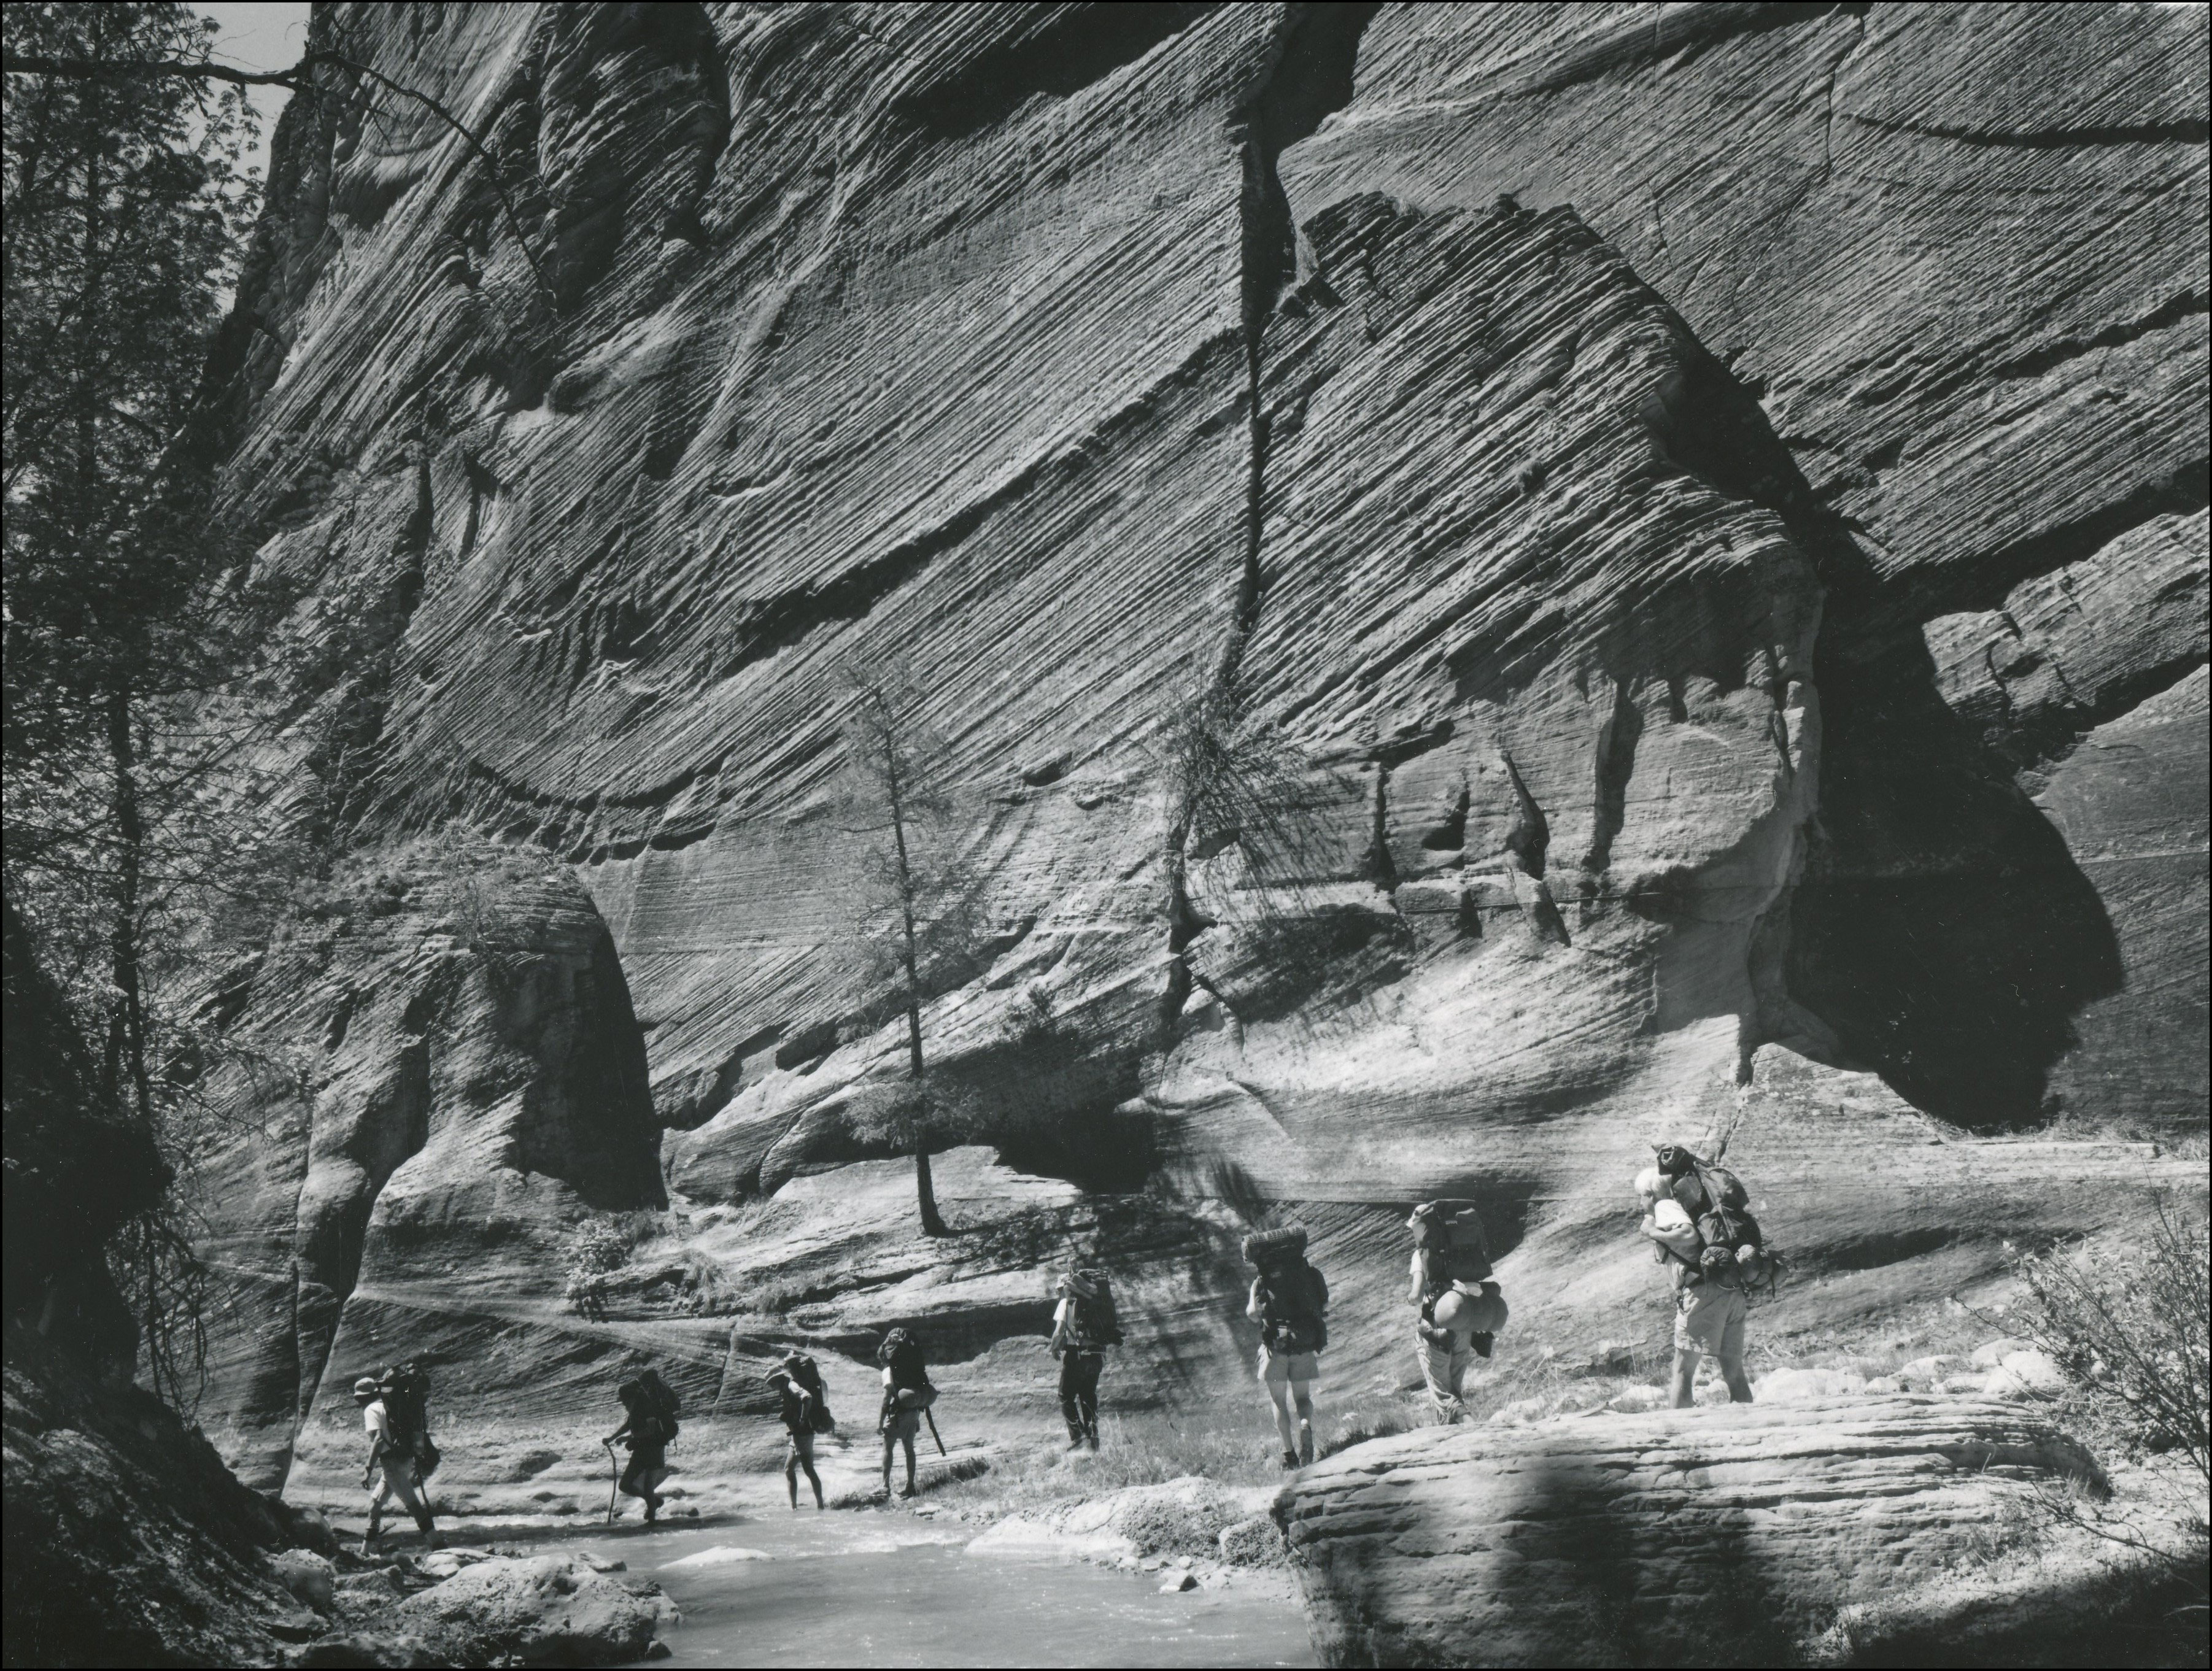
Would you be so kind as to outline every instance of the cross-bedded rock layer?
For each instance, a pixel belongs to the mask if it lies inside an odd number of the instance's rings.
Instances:
[[[2102,1486],[2087,1455],[2020,1407],[1936,1395],[1815,1406],[1726,1407],[1637,1415],[1596,1413],[1517,1428],[1431,1430],[1361,1445],[1305,1472],[1277,1501],[1321,1662],[1330,1665],[1760,1664],[1795,1658],[1848,1604],[1885,1601],[1977,1553],[2008,1490],[2071,1480]]]
[[[1880,1076],[1923,1110],[1973,1127],[2036,1122],[2057,1108],[2148,1130],[2201,1128],[2204,1113],[2205,23],[2173,8],[828,6],[321,8],[317,37],[436,97],[485,138],[499,171],[415,103],[297,100],[277,138],[270,211],[234,329],[233,513],[261,534],[260,572],[298,586],[284,746],[336,830],[373,845],[459,818],[573,864],[611,928],[642,1024],[669,1183],[696,1201],[732,1203],[886,1151],[857,1093],[897,1068],[901,1038],[857,940],[869,889],[840,729],[844,673],[896,663],[923,693],[953,813],[932,833],[975,881],[989,933],[933,981],[925,1022],[939,1080],[969,1130],[1028,1173],[1239,1206],[1297,1202],[1340,1261],[1367,1259],[1405,1200],[1447,1190],[1490,1200],[1566,1340],[1597,1340],[1621,1297],[1601,1219],[1646,1135],[1773,1130],[1785,1190],[1859,1135],[1805,1126],[1767,1044]],[[1159,720],[1206,691],[1281,739],[1268,829],[1204,829],[1167,853]],[[387,1268],[372,1236],[355,1297],[471,1317],[455,1353],[489,1352],[494,1296],[445,1294],[439,1234]],[[1993,1183],[1957,1256],[2046,1209],[2035,1179],[1969,1145],[1944,1159]],[[1885,1265],[1916,1291],[1954,1237],[1923,1245],[1910,1178],[1876,1196]],[[227,1235],[302,1246],[285,1185],[240,1192]],[[609,1152],[652,1164],[626,1091],[606,1117]],[[1843,1228],[1810,1216],[1791,1239],[1820,1267]],[[317,1114],[283,1151],[294,1172],[326,1140]],[[456,1150],[448,1188],[507,1176]],[[550,1328],[547,1282],[514,1303]],[[300,1019],[255,997],[249,1026]]]

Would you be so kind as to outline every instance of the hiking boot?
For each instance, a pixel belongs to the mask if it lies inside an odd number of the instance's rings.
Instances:
[[[1295,1470],[1300,1466],[1297,1452],[1286,1449],[1281,1455],[1281,1465],[1286,1470]]]
[[[1079,1434],[1071,1437],[1065,1449],[1071,1453],[1083,1449],[1086,1442],[1086,1435]],[[1093,1441],[1092,1449],[1097,1448]]]
[[[645,1522],[649,1525],[656,1523],[658,1512],[661,1505],[660,1500],[657,1498],[649,1498],[645,1505],[644,1515]]]
[[[901,1487],[897,1493],[898,1498],[902,1500],[912,1499],[918,1496],[917,1489],[912,1483]]]
[[[1100,1448],[1100,1442],[1097,1435],[1095,1431],[1086,1435],[1086,1442],[1089,1451],[1092,1454],[1097,1454]]]

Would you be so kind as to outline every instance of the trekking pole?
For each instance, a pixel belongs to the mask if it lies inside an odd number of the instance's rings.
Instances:
[[[610,1498],[606,1516],[606,1524],[611,1527],[614,1524],[617,1495],[618,1491],[620,1470],[618,1462],[615,1456],[611,1442],[603,1440],[603,1446],[609,1456],[611,1469]]]
[[[926,1407],[923,1413],[941,1457],[948,1455],[939,1434],[933,1419],[933,1413]]]

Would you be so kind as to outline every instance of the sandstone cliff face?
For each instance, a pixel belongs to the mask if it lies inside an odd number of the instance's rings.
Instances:
[[[259,564],[301,587],[285,747],[337,829],[370,843],[458,818],[561,855],[611,927],[645,1039],[669,1182],[695,1203],[734,1203],[884,1152],[854,1114],[861,1087],[896,1070],[880,981],[848,955],[871,837],[857,835],[841,739],[839,676],[896,663],[924,692],[955,811],[935,835],[977,878],[991,933],[928,1006],[933,1056],[974,1133],[1026,1173],[1126,1189],[1152,1179],[1218,1250],[1224,1204],[1300,1203],[1334,1258],[1373,1264],[1406,1200],[1480,1194],[1568,1339],[1595,1341],[1632,1277],[1595,1252],[1639,1144],[1669,1130],[1752,1151],[1765,1121],[1778,1188],[1868,1135],[1848,1103],[1949,1139],[2064,1112],[2144,1132],[2201,1130],[2204,1111],[2205,24],[2155,8],[453,6],[318,9],[318,33],[464,117],[507,163],[505,204],[460,139],[404,101],[359,122],[337,100],[288,112],[255,272],[241,292],[232,511],[265,535]],[[1295,781],[1273,829],[1202,830],[1166,852],[1158,724],[1209,689],[1278,729]],[[334,1205],[332,1224],[392,1185],[483,1194],[542,1174],[472,1142],[386,1169],[382,1115],[291,1115],[293,1176],[344,1153],[329,1184],[250,1195]],[[1874,1190],[1885,1234],[1853,1266],[1811,1207],[1793,1243],[1840,1269],[1939,1291],[1923,1181]],[[312,1264],[322,1218],[243,1206],[228,1232],[268,1292],[343,1292]],[[1976,1267],[2045,1197],[2006,1159],[1946,1146],[1960,1179],[1992,1186],[1957,1257]],[[347,1095],[365,1109],[405,1096],[404,1028]],[[435,1285],[446,1227],[361,1283]],[[602,1141],[649,1155],[622,1097]],[[1775,1088],[1815,1057],[1838,1070],[1816,1094]],[[253,1000],[271,1038],[324,1024]],[[254,1373],[300,1395],[315,1353]],[[1038,1299],[988,1312],[1017,1334],[1041,1322]]]
[[[406,1354],[475,1363],[476,1389],[514,1393],[483,1360],[493,1316],[561,1291],[560,1239],[585,1211],[644,1209],[664,1204],[641,1043],[611,939],[579,888],[560,870],[450,838],[341,880],[315,920],[235,969],[217,993],[231,1048],[206,1091],[231,1111],[230,1138],[206,1158],[209,1259],[229,1292],[216,1319],[214,1398],[200,1413],[250,1483],[283,1484],[298,1429],[317,1401],[343,1409],[354,1377]]]

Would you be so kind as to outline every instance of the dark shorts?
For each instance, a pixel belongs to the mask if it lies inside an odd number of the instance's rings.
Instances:
[[[635,1486],[650,1481],[653,1476],[665,1473],[665,1446],[656,1444],[648,1446],[641,1445],[633,1449],[621,1481],[625,1486]]]

